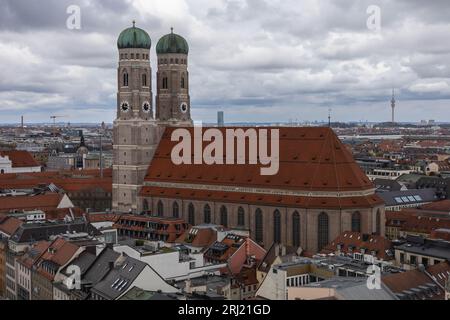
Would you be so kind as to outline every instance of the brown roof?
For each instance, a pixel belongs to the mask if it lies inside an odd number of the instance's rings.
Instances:
[[[0,151],[0,156],[3,157],[7,156],[12,163],[12,167],[38,167],[40,166],[30,153],[27,151],[19,151],[13,150],[15,151]]]
[[[47,209],[56,209],[60,203],[63,197],[63,195],[56,193],[47,193],[42,195],[30,196],[0,197],[0,212],[9,212],[13,210],[33,210],[37,209],[45,211]]]
[[[100,170],[66,171],[51,171],[35,173],[20,173],[0,175],[0,184],[1,188],[8,189],[31,188],[44,184],[48,184],[52,183],[68,192],[78,192],[100,188],[108,192],[112,192],[112,169],[104,169],[104,178],[100,178]]]
[[[188,230],[175,241],[178,243],[189,245],[193,247],[202,248],[208,247],[217,240],[217,232],[212,228],[203,228],[193,227]],[[191,232],[194,229],[199,230],[195,234]]]
[[[431,211],[437,211],[446,213],[450,213],[450,200],[442,200],[444,201],[431,202],[433,203],[426,204],[420,207],[420,209]]]
[[[254,187],[308,191],[353,191],[368,190],[373,188],[372,184],[355,162],[351,154],[330,128],[296,128],[283,127],[270,129],[279,129],[280,137],[280,165],[278,174],[271,176],[261,176],[260,171],[261,165],[182,165],[176,166],[171,160],[171,153],[173,148],[178,142],[171,142],[171,135],[175,128],[167,128],[147,172],[146,181],[159,182],[174,182],[207,185],[222,185],[246,187]],[[194,139],[193,128],[186,128]],[[238,128],[220,128],[224,135],[226,129],[240,129]],[[204,147],[209,143],[204,142]],[[241,128],[245,130],[250,128]]]
[[[382,277],[382,281],[393,293],[397,293],[401,294],[404,291],[411,291],[411,289],[428,284],[435,284],[433,280],[425,273],[417,269],[400,273],[387,275]],[[440,285],[444,284],[443,276],[442,275],[446,275],[446,279],[448,279],[450,272],[450,267],[448,262],[444,262],[437,265],[431,266],[426,269],[427,272],[436,277],[440,273],[442,279],[438,281],[442,284]],[[444,294],[443,290],[439,288],[439,295],[435,295],[430,299],[443,299]]]
[[[394,257],[387,255],[386,251],[392,248],[392,242],[385,238],[381,236],[377,235],[364,235],[358,232],[347,232],[349,231],[341,233],[338,237],[322,250],[322,253],[335,253],[337,250],[337,246],[341,244],[341,252],[350,253],[350,247],[352,248],[351,252],[360,252],[361,249],[365,249],[367,254],[369,254],[373,251],[375,252],[377,257],[384,260],[390,260]]]
[[[212,201],[217,201],[229,203],[244,203],[264,205],[274,205],[280,207],[286,206],[291,207],[331,209],[350,208],[363,208],[380,206],[383,202],[377,195],[341,198],[333,197],[319,197],[315,198],[306,196],[295,196],[251,193],[201,190],[170,188],[144,186],[141,190],[140,196],[149,197],[170,198],[196,200],[204,201],[206,199]]]
[[[75,255],[79,248],[78,246],[65,240],[61,238],[57,238],[51,243],[47,249],[40,257],[38,263],[38,272],[46,277],[51,280],[53,280],[54,276],[46,271],[40,264],[44,261],[50,261],[61,267],[67,264]]]
[[[16,218],[12,217],[4,216],[0,216],[0,231],[11,236],[16,232],[23,223],[22,221]]]

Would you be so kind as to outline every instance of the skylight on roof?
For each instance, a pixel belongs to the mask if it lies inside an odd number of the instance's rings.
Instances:
[[[400,197],[396,197],[395,200],[397,203],[403,203],[403,201]]]
[[[414,196],[415,200],[419,201],[423,201],[424,200],[420,197],[422,196],[416,195]]]

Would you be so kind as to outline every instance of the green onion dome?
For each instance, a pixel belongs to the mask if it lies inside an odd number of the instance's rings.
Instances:
[[[189,47],[187,42],[184,38],[177,34],[173,33],[173,27],[171,33],[164,36],[159,40],[157,44],[156,49],[157,54],[189,54]]]
[[[151,49],[151,39],[147,32],[135,26],[135,22],[133,20],[133,27],[128,28],[122,31],[118,38],[117,45],[119,49],[136,48],[147,49]]]

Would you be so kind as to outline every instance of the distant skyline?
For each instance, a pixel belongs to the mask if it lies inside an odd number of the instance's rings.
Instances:
[[[327,121],[328,111],[332,107],[332,121],[347,122],[388,122],[391,118],[390,101],[393,87],[396,91],[396,120],[400,122],[416,122],[433,119],[439,122],[450,121],[450,2],[443,0],[428,2],[417,0],[380,1],[352,0],[335,1],[329,0],[149,0],[0,0],[0,62],[2,73],[0,80],[0,123],[19,123],[23,114],[26,123],[52,122],[49,116],[60,115],[63,123],[112,123],[116,114],[116,72],[118,57],[116,42],[119,33],[135,19],[137,26],[146,30],[152,38],[151,58],[155,85],[156,61],[155,47],[159,37],[173,30],[186,38],[190,45],[189,66],[193,119],[211,123],[217,122],[217,111],[222,110],[228,123],[249,122]],[[66,27],[67,9],[72,4],[81,8],[81,30],[70,30]],[[367,8],[374,4],[380,7],[381,26],[379,31],[369,30]]]

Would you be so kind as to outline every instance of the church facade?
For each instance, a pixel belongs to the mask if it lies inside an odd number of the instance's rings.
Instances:
[[[158,68],[157,77],[156,109],[153,115],[149,53],[151,42],[146,32],[134,26],[122,32],[118,41],[119,53],[117,119],[114,125],[113,207],[116,212],[130,212],[165,217],[182,218],[190,224],[219,224],[229,228],[247,230],[255,241],[267,247],[274,242],[299,247],[311,252],[318,252],[342,232],[349,231],[384,235],[384,203],[376,194],[372,184],[355,162],[351,154],[330,128],[278,128],[280,140],[279,171],[275,176],[262,176],[260,172],[261,166],[246,164],[223,165],[189,164],[175,165],[171,158],[171,151],[177,143],[171,140],[173,130],[182,127],[193,132],[190,108],[188,61],[189,48],[186,40],[172,32],[160,39],[156,47]]]

